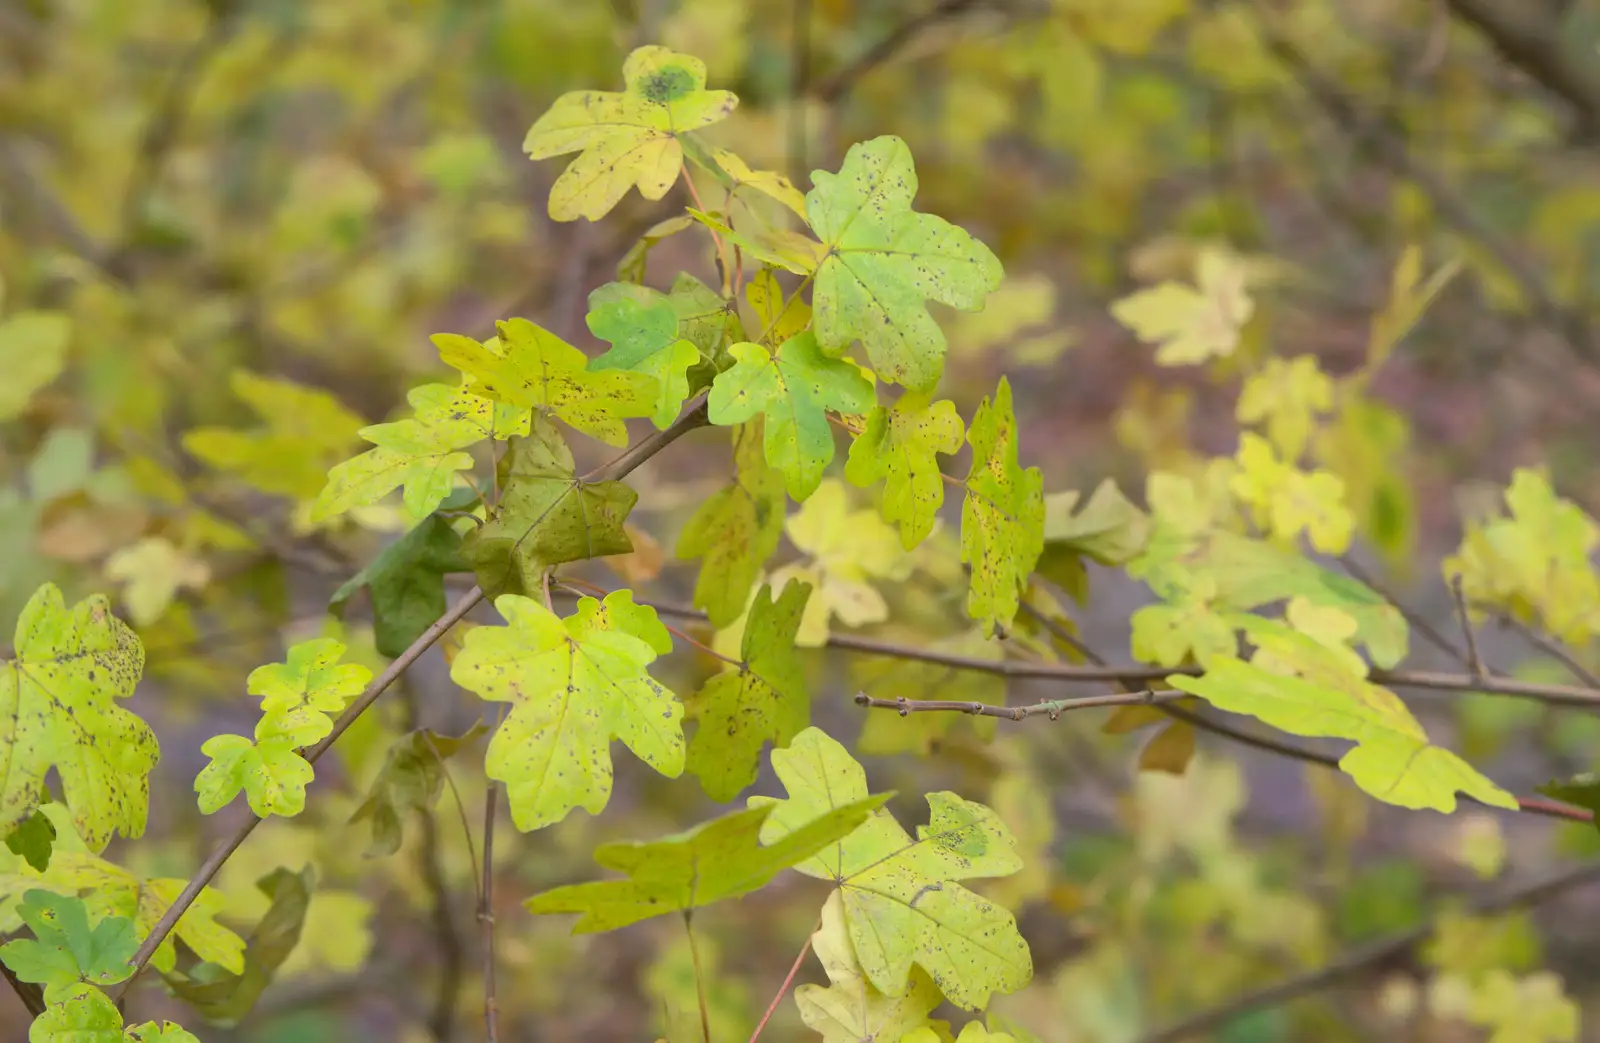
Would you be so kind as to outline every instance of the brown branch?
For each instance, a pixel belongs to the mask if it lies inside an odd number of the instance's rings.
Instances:
[[[1600,677],[1586,667],[1558,642],[1530,627],[1508,614],[1501,614],[1499,618],[1501,625],[1515,630],[1537,649],[1557,660],[1575,677],[1585,684],[1600,688]]]
[[[493,876],[493,848],[499,788],[498,782],[490,780],[485,797],[483,828],[483,852],[482,881],[477,916],[482,929],[484,994],[485,998],[484,1016],[488,1043],[499,1043],[498,1014],[496,988],[494,930],[495,924]]]
[[[1412,628],[1431,644],[1465,668],[1471,669],[1471,662],[1467,655],[1447,638],[1424,617],[1402,603],[1397,597],[1366,570],[1350,555],[1345,554],[1338,559],[1340,564],[1356,579],[1376,593],[1396,609]]]
[[[959,15],[976,5],[976,0],[941,0],[934,7],[901,23],[859,57],[820,80],[812,91],[816,99],[827,105],[835,104],[864,76],[879,66],[889,61],[924,32],[944,21]]]
[[[1277,1005],[1337,983],[1412,950],[1434,934],[1436,920],[1406,931],[1398,932],[1353,948],[1328,964],[1243,995],[1224,1004],[1200,1012],[1143,1037],[1139,1043],[1176,1043],[1222,1026],[1243,1014]],[[1600,858],[1582,863],[1469,904],[1471,914],[1482,916],[1528,907],[1590,883],[1600,881]]]
[[[1147,690],[1055,700],[1013,707],[991,705],[978,702],[954,700],[914,700],[905,698],[885,699],[859,693],[853,698],[856,704],[865,708],[893,710],[904,716],[917,712],[952,712],[1020,721],[1033,716],[1047,716],[1052,720],[1058,719],[1062,713],[1082,709],[1136,705],[1153,705],[1194,697],[1191,693],[1175,690]]]
[[[1450,585],[1465,639],[1470,675],[1477,681],[1481,682],[1488,679],[1488,673],[1480,653],[1475,632],[1472,625],[1461,575],[1458,573],[1452,577]]]
[[[1559,17],[1548,17],[1541,13],[1541,6],[1531,0],[1445,0],[1456,17],[1479,32],[1499,55],[1549,92],[1565,101],[1578,113],[1582,133],[1590,136],[1600,130],[1600,67],[1588,56],[1579,56],[1563,45]]]

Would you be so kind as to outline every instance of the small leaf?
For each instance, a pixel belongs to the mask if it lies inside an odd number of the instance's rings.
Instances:
[[[1183,775],[1195,751],[1195,728],[1187,722],[1174,720],[1150,739],[1141,750],[1138,763],[1140,771],[1159,771],[1175,775]]]
[[[495,603],[507,626],[479,626],[469,631],[451,667],[452,680],[488,700],[512,703],[512,709],[489,743],[485,765],[488,777],[505,783],[513,821],[524,833],[561,821],[576,806],[597,815],[608,802],[612,784],[611,739],[618,736],[639,758],[666,777],[676,777],[684,769],[683,706],[645,671],[658,654],[650,642],[598,618],[600,603],[591,598],[581,599],[573,616],[563,620],[532,599],[504,594]]]
[[[696,510],[679,536],[675,554],[681,559],[702,558],[692,603],[706,611],[711,624],[719,629],[729,626],[743,614],[753,584],[781,538],[784,522],[784,490],[781,476],[768,465],[763,454],[763,417],[758,416],[734,428],[734,480],[707,499]]]
[[[805,1025],[824,1037],[824,1043],[860,1043],[878,1040],[900,1040],[929,1021],[929,1015],[943,1000],[937,987],[921,968],[913,968],[909,989],[902,995],[885,995],[872,986],[861,967],[849,935],[841,890],[833,891],[823,906],[820,928],[812,935],[812,948],[832,984],[827,988],[809,983],[795,988],[794,999]]]
[[[182,440],[185,450],[197,459],[262,491],[303,500],[317,496],[328,470],[345,457],[363,420],[327,391],[280,379],[261,376],[242,369],[234,371],[230,379],[231,388],[264,422],[252,431],[225,427],[200,427],[185,432]]]
[[[687,769],[699,778],[707,795],[717,802],[728,802],[756,780],[762,747],[769,741],[781,748],[810,723],[810,701],[794,641],[811,587],[791,580],[775,600],[768,585],[761,586],[750,609],[741,640],[741,663],[711,678],[690,702],[690,711],[699,724],[687,752]]]
[[[880,811],[844,840],[796,866],[801,873],[838,884],[849,935],[859,962],[872,986],[887,996],[903,996],[910,987],[913,966],[920,966],[952,1003],[969,1010],[984,1008],[993,992],[1014,993],[1032,978],[1031,955],[1010,913],[954,882],[963,879],[1012,875],[1022,866],[1012,837],[991,810],[947,791],[928,794],[931,816],[914,841],[887,811]],[[865,772],[839,743],[813,726],[772,755],[773,766],[789,795],[785,800],[751,797],[750,806],[775,808],[761,834],[765,842],[775,841],[829,810],[849,806],[866,794]]]
[[[17,824],[5,838],[7,847],[12,853],[21,857],[35,870],[44,873],[48,868],[56,836],[55,826],[40,807],[35,809],[30,816]]]
[[[33,939],[16,939],[0,947],[0,959],[23,981],[44,985],[45,1003],[60,1003],[72,986],[82,983],[108,985],[126,980],[133,972],[131,960],[139,945],[132,920],[110,916],[91,926],[88,910],[81,899],[38,889],[28,890],[17,912],[35,935]]]
[[[881,510],[885,519],[899,524],[903,547],[911,551],[932,532],[937,513],[944,500],[944,479],[935,454],[952,455],[961,449],[965,429],[952,401],[931,402],[918,393],[907,393],[890,409],[879,405],[872,410],[865,429],[853,441],[844,475],[856,485],[867,486],[882,478],[885,483]]]
[[[349,601],[362,587],[369,590],[372,605],[375,649],[388,658],[398,657],[447,610],[443,576],[469,568],[460,552],[462,539],[446,519],[434,513],[383,549],[368,565],[336,590],[329,603],[330,612],[341,618]]]
[[[541,589],[543,573],[555,564],[625,553],[633,549],[623,526],[638,497],[627,485],[616,481],[587,482],[575,476],[572,453],[553,426],[541,419],[535,421],[530,436],[514,440],[501,462],[502,488],[499,502],[486,523],[469,532],[462,544],[462,556],[473,568],[485,594],[531,593]]]
[[[72,333],[71,315],[50,311],[20,311],[0,320],[0,368],[7,376],[0,384],[0,420],[10,420],[23,412],[35,394],[56,379],[63,370]]]
[[[291,740],[280,737],[252,741],[240,735],[220,734],[206,739],[200,751],[212,760],[197,776],[195,784],[199,808],[203,814],[212,814],[224,807],[243,790],[254,815],[264,818],[273,814],[291,817],[304,811],[306,786],[314,779],[314,769],[301,756]]]
[[[559,222],[583,217],[593,222],[606,215],[634,185],[646,200],[660,200],[676,181],[684,162],[679,136],[724,120],[739,102],[731,92],[705,90],[706,68],[699,59],[655,45],[632,50],[623,67],[625,90],[620,93],[585,90],[565,93],[531,126],[523,148],[535,160],[577,151],[583,153],[567,167],[550,189],[549,215]]]
[[[1156,363],[1171,366],[1202,363],[1211,358],[1231,355],[1238,346],[1240,332],[1254,312],[1254,303],[1247,291],[1247,268],[1236,255],[1206,248],[1197,257],[1197,289],[1169,281],[1115,301],[1110,308],[1112,316],[1146,342],[1157,343]]]
[[[109,997],[98,989],[88,986],[78,985],[56,1003],[50,1005],[29,1027],[29,1043],[125,1043],[122,1015]]]
[[[350,817],[351,824],[365,820],[370,822],[373,838],[366,851],[366,857],[389,855],[400,849],[402,838],[402,815],[407,812],[430,813],[442,792],[445,768],[442,762],[474,743],[487,729],[483,722],[476,723],[462,736],[446,736],[425,728],[407,733],[390,746],[383,765],[368,792],[367,798]]]
[[[211,581],[211,572],[206,564],[184,552],[163,537],[145,537],[132,546],[120,549],[108,559],[105,569],[107,578],[124,584],[124,597],[130,618],[137,626],[147,626],[157,621],[171,605],[180,589],[201,590]]]
[[[930,299],[964,311],[977,311],[1003,278],[1001,263],[987,247],[964,230],[936,216],[915,212],[911,207],[919,184],[906,142],[892,135],[851,146],[838,173],[813,172],[813,188],[806,198],[807,218],[828,252],[816,269],[813,296],[816,337],[825,353],[835,355],[860,338],[879,377],[915,390],[929,390],[939,381],[947,346],[944,334],[925,308]]]
[[[783,473],[789,496],[802,503],[816,488],[835,451],[834,437],[826,416],[828,409],[846,415],[859,415],[871,408],[873,389],[859,369],[849,362],[823,357],[813,334],[803,333],[788,340],[775,353],[758,344],[746,342],[732,345],[729,350],[738,363],[717,376],[709,397],[710,422],[723,426],[743,423],[758,415],[765,415],[765,453],[768,463]]]
[[[498,336],[483,343],[458,334],[436,334],[433,339],[442,360],[471,379],[471,392],[512,406],[544,410],[574,428],[613,446],[623,446],[629,440],[624,419],[652,415],[656,405],[656,380],[645,374],[622,370],[590,371],[586,355],[554,334],[524,319],[515,318],[497,323]]]
[[[597,291],[591,298],[586,322],[593,335],[613,345],[611,349],[588,363],[590,371],[623,370],[645,374],[657,382],[652,421],[657,428],[665,430],[676,419],[690,393],[688,370],[702,359],[694,343],[680,337],[678,316],[669,299],[663,297],[648,306],[631,297],[596,302]]]
[[[996,627],[1008,625],[1018,610],[1020,595],[1042,551],[1045,514],[1042,473],[1036,468],[1022,469],[1018,461],[1016,424],[1008,381],[1002,376],[993,402],[983,399],[966,438],[974,451],[961,518],[961,561],[971,566],[971,582],[967,604],[968,615],[982,624],[986,634],[993,633]]]
[[[597,847],[594,858],[601,866],[627,874],[628,878],[563,886],[537,895],[523,903],[534,914],[583,913],[573,933],[590,933],[613,930],[652,917],[678,911],[690,911],[761,888],[782,870],[792,867],[860,827],[892,794],[864,797],[825,811],[768,840],[758,841],[773,807],[755,807],[734,811],[690,830],[651,842],[612,842]]]
[[[640,285],[645,281],[648,256],[655,246],[665,239],[675,235],[695,225],[694,219],[685,213],[663,220],[649,228],[629,249],[618,263],[617,278],[621,281]]]

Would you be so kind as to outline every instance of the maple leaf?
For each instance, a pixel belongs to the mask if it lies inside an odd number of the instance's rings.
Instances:
[[[657,383],[652,422],[660,429],[667,429],[677,417],[690,393],[689,369],[702,360],[697,345],[679,335],[679,316],[668,296],[656,294],[653,299],[636,292],[645,288],[612,283],[591,293],[586,322],[591,333],[614,346],[588,363],[590,371],[623,370],[647,374]]]
[[[246,682],[249,693],[262,697],[262,716],[256,726],[254,740],[228,733],[207,738],[200,751],[212,759],[194,781],[201,812],[212,815],[243,790],[254,814],[264,818],[272,814],[292,816],[304,811],[305,789],[314,776],[313,768],[297,751],[324,739],[334,729],[330,714],[342,711],[350,698],[361,693],[372,678],[371,671],[359,664],[338,662],[347,649],[335,639],[318,638],[292,645],[283,664],[268,664],[254,670]]]
[[[885,520],[899,523],[902,545],[910,551],[931,533],[938,511],[944,500],[943,478],[935,454],[953,455],[962,447],[965,431],[952,401],[930,402],[928,396],[908,391],[892,409],[879,405],[869,414],[866,427],[853,441],[844,473],[855,485],[868,486],[880,478],[885,481],[881,509]]]
[[[1241,390],[1236,409],[1236,418],[1243,424],[1264,423],[1269,437],[1288,462],[1299,459],[1310,435],[1316,414],[1331,411],[1333,404],[1333,383],[1320,368],[1314,355],[1301,355],[1289,361],[1276,356],[1268,359],[1262,369],[1249,377]]]
[[[1573,1043],[1578,1037],[1581,1011],[1577,1003],[1564,992],[1561,977],[1550,971],[1541,971],[1518,978],[1505,968],[1492,968],[1473,989],[1466,1015],[1471,1023],[1493,1029],[1488,1043]]]
[[[598,846],[594,858],[601,866],[627,874],[627,879],[590,882],[555,888],[527,900],[524,905],[533,914],[582,913],[573,933],[590,933],[613,930],[652,917],[678,911],[687,912],[761,888],[782,870],[791,868],[860,827],[893,794],[877,794],[821,810],[816,816],[770,838],[763,835],[774,808],[754,807],[734,811],[686,831],[651,842],[622,841]]]
[[[1104,479],[1074,515],[1081,494],[1072,490],[1049,495],[1044,498],[1043,549],[1036,567],[1039,573],[1056,582],[1081,602],[1086,599],[1088,578],[1084,562],[1085,557],[1104,565],[1121,566],[1140,553],[1149,539],[1151,520],[1124,496],[1111,479]]]
[[[0,321],[0,366],[7,375],[4,384],[0,386],[0,420],[12,420],[24,411],[35,394],[56,379],[64,369],[72,336],[72,317],[64,312],[28,310],[14,313]]]
[[[602,604],[591,597],[579,600],[575,613],[564,620],[536,602],[520,595],[503,595],[494,602],[507,626],[479,626],[468,632],[451,668],[452,680],[487,700],[509,702],[512,710],[490,741],[485,764],[487,776],[505,784],[514,823],[524,833],[560,821],[576,806],[596,815],[608,801],[612,783],[610,740],[616,735],[645,763],[670,778],[683,771],[685,746],[681,728],[682,705],[645,671],[659,653],[647,637],[608,625],[613,621],[600,616]],[[624,613],[625,626],[638,630],[638,618]]]
[[[99,989],[86,985],[75,985],[56,1002],[49,1005],[34,1021],[29,1029],[29,1043],[125,1043],[124,1018],[113,1001]]]
[[[1155,357],[1158,364],[1172,366],[1201,363],[1210,358],[1230,356],[1238,346],[1241,329],[1254,312],[1254,303],[1247,291],[1247,268],[1235,255],[1209,248],[1197,254],[1197,289],[1169,281],[1115,301],[1109,310],[1114,318],[1144,341],[1159,344]]]
[[[575,475],[572,452],[552,425],[537,417],[529,436],[511,441],[510,451],[500,460],[502,494],[486,522],[468,533],[462,544],[462,557],[475,570],[480,586],[488,595],[538,591],[545,570],[558,563],[625,553],[634,548],[623,527],[638,495],[621,481],[586,482]]]
[[[779,583],[800,578],[815,588],[812,598],[806,602],[796,641],[807,648],[826,644],[832,617],[849,627],[858,627],[888,619],[888,605],[872,582],[873,578],[902,579],[910,573],[911,559],[905,554],[895,533],[871,508],[850,509],[848,487],[837,479],[825,479],[798,511],[786,518],[785,529],[791,541],[807,557],[773,571],[772,582]]]
[[[1230,481],[1231,490],[1254,509],[1258,519],[1277,538],[1290,540],[1305,530],[1313,547],[1327,554],[1341,554],[1349,547],[1355,521],[1344,501],[1344,482],[1326,470],[1305,472],[1279,460],[1269,442],[1252,433],[1242,433],[1237,458],[1239,470]]]
[[[707,795],[719,802],[727,802],[756,780],[761,750],[768,741],[781,748],[809,724],[810,704],[802,667],[796,655],[795,637],[811,587],[791,580],[775,600],[769,585],[762,585],[749,610],[741,640],[740,663],[711,678],[688,704],[690,713],[699,723],[687,750],[687,770],[698,777]]]
[[[311,521],[320,522],[360,506],[374,504],[398,487],[404,486],[404,505],[413,518],[421,518],[431,513],[450,495],[458,471],[472,467],[472,457],[463,450],[489,438],[504,438],[528,432],[529,416],[527,409],[496,403],[458,387],[432,383],[415,388],[407,395],[415,416],[399,421],[362,427],[360,436],[377,447],[333,467],[311,508]]]
[[[931,299],[964,311],[976,311],[1002,281],[1003,267],[990,249],[964,230],[936,216],[912,210],[918,182],[909,148],[901,138],[889,135],[851,146],[838,173],[816,171],[805,203],[808,220],[827,251],[816,268],[813,296],[816,335],[825,352],[837,354],[859,337],[879,377],[918,390],[931,389],[939,380],[947,347],[944,334],[926,309],[925,301]]]
[[[912,969],[909,988],[901,995],[885,995],[872,985],[858,961],[847,928],[842,893],[835,889],[823,905],[820,927],[812,936],[811,947],[832,984],[826,988],[811,983],[795,988],[795,1002],[806,1025],[824,1037],[824,1043],[858,1043],[877,1040],[900,1040],[929,1022],[929,1014],[943,1001],[938,988],[919,966]]]
[[[705,610],[712,625],[723,629],[743,614],[751,589],[764,564],[777,547],[784,525],[784,490],[781,476],[767,464],[763,453],[763,417],[759,415],[733,429],[734,479],[698,507],[679,536],[675,554],[681,559],[702,558],[692,603]]]
[[[781,344],[805,330],[810,324],[812,316],[811,307],[798,292],[786,299],[772,268],[763,267],[746,285],[746,298],[760,323],[761,331],[759,342],[766,344]]]
[[[951,1003],[968,1010],[985,1007],[992,992],[1014,993],[1032,977],[1031,955],[1010,913],[955,882],[965,879],[1011,875],[1022,867],[1011,835],[990,809],[949,792],[928,793],[930,820],[914,841],[887,811],[881,811],[840,842],[795,867],[806,875],[834,881],[840,892],[849,938],[868,981],[882,994],[902,997],[910,987],[913,966],[921,966]],[[771,757],[788,798],[750,797],[751,807],[772,805],[775,811],[762,830],[762,842],[773,842],[822,814],[861,799],[867,792],[864,770],[838,742],[812,726]]]
[[[963,505],[961,529],[961,561],[971,566],[971,582],[967,604],[968,616],[981,622],[987,635],[1008,624],[1017,611],[1020,593],[1043,550],[1044,506],[1042,473],[1036,468],[1021,469],[1018,461],[1016,424],[1008,381],[1002,376],[992,403],[987,397],[981,403],[966,437],[974,452]]]
[[[131,959],[138,947],[132,921],[119,917],[106,917],[91,926],[87,907],[81,899],[35,888],[26,892],[18,913],[32,931],[35,938],[13,940],[0,947],[0,958],[22,981],[43,984],[45,1003],[58,1002],[66,991],[80,982],[101,985],[120,983],[132,974]]]
[[[1214,604],[1215,585],[1204,575],[1195,587],[1183,592],[1175,603],[1142,606],[1130,616],[1132,656],[1139,661],[1165,666],[1178,666],[1191,656],[1203,666],[1215,657],[1230,655],[1238,651],[1233,620],[1218,613]]]
[[[633,49],[623,65],[624,92],[576,91],[565,93],[529,128],[523,148],[535,160],[581,150],[581,155],[557,178],[549,196],[549,214],[556,221],[570,221],[582,217],[594,222],[607,214],[634,185],[647,200],[660,200],[677,179],[684,162],[680,136],[723,120],[736,107],[738,99],[730,92],[705,90],[706,68],[700,60],[656,45]]]
[[[765,415],[765,455],[768,462],[783,474],[789,496],[801,503],[814,492],[835,452],[834,438],[826,416],[829,409],[844,415],[860,415],[872,407],[873,389],[858,367],[847,361],[824,357],[812,332],[804,332],[783,343],[776,352],[750,342],[735,343],[729,349],[737,364],[716,376],[709,396],[708,415],[714,425],[740,424],[757,415]]]
[[[1172,676],[1167,682],[1201,697],[1226,712],[1252,715],[1265,723],[1293,735],[1345,739],[1357,743],[1340,761],[1340,767],[1364,791],[1385,802],[1413,809],[1428,808],[1449,814],[1455,810],[1458,790],[1496,807],[1516,808],[1516,800],[1449,750],[1431,745],[1424,730],[1397,695],[1350,671],[1348,660],[1305,635],[1287,631],[1265,646],[1271,649],[1274,669],[1291,662],[1300,676],[1277,673],[1230,656],[1215,656],[1206,663],[1206,673],[1200,677]]]
[[[727,149],[715,148],[709,152],[710,170],[726,183],[730,194],[735,194],[742,188],[747,187],[781,204],[798,217],[805,218],[805,197],[784,174],[768,171],[753,170],[741,157]]]
[[[341,617],[350,598],[363,587],[369,591],[372,606],[374,646],[380,654],[392,658],[398,657],[447,610],[443,576],[469,568],[461,553],[462,538],[444,517],[432,514],[383,549],[371,562],[335,591],[329,602],[329,611]]]
[[[615,447],[627,444],[626,418],[650,416],[656,409],[656,379],[646,374],[623,370],[590,371],[586,355],[554,334],[524,319],[515,318],[497,322],[498,336],[482,343],[459,334],[437,334],[432,337],[442,360],[471,379],[470,390],[484,397],[514,406],[544,410],[574,428]]]
[[[214,468],[232,474],[261,491],[302,500],[317,496],[329,468],[344,458],[363,420],[327,391],[235,369],[230,377],[231,390],[262,418],[263,425],[253,430],[205,426],[186,431],[181,442],[188,453]]]
[[[0,662],[0,719],[8,722],[0,737],[0,833],[6,833],[32,813],[44,795],[46,773],[53,767],[62,782],[63,798],[79,832],[94,851],[103,850],[114,832],[133,838],[143,833],[148,809],[148,775],[160,758],[157,740],[143,720],[114,703],[132,694],[143,669],[144,651],[135,633],[113,615],[105,597],[96,594],[67,609],[60,590],[48,582],[36,590],[18,617],[14,638],[15,658]]]
[[[155,622],[171,605],[180,589],[201,590],[211,579],[210,569],[204,562],[187,554],[163,537],[151,536],[118,551],[108,559],[105,569],[108,578],[125,584],[124,595],[130,617],[136,625],[145,626]]]

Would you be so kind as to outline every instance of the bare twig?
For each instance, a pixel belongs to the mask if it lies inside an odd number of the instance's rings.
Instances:
[[[1570,673],[1585,684],[1600,688],[1600,677],[1586,667],[1571,654],[1563,645],[1508,614],[1503,613],[1498,617],[1501,625],[1515,630],[1536,648],[1560,662]]]
[[[1175,690],[1147,690],[1056,700],[1013,707],[999,706],[970,701],[950,700],[914,700],[903,697],[892,699],[875,698],[859,692],[854,699],[856,704],[865,708],[893,710],[904,716],[917,712],[953,712],[1019,721],[1035,716],[1047,716],[1052,720],[1058,719],[1062,713],[1082,709],[1139,705],[1153,705],[1194,697],[1191,693]]]
[[[463,944],[451,908],[451,892],[445,874],[438,827],[432,808],[424,808],[418,811],[418,867],[432,902],[433,946],[439,961],[439,980],[433,1007],[428,1019],[428,1029],[438,1043],[449,1043],[455,1032],[455,1011],[463,972],[464,956]],[[416,692],[402,677],[399,686],[409,731],[419,729],[421,725]],[[424,731],[422,735],[437,759],[438,753]],[[441,757],[438,764],[444,770],[444,763]]]
[[[418,658],[482,600],[482,592],[475,587],[453,605],[409,647],[389,665],[339,717],[328,735],[305,753],[305,760],[314,764],[374,701],[398,679]],[[150,931],[133,958],[134,973],[116,989],[113,999],[123,996],[177,923],[229,858],[263,820],[252,814],[213,850],[193,877]]]
[[[1561,38],[1562,28],[1549,6],[1522,0],[1447,0],[1448,6],[1457,18],[1479,31],[1501,56],[1547,90],[1572,106],[1579,116],[1582,130],[1590,135],[1600,130],[1600,71],[1588,56],[1581,57],[1564,45]]]
[[[696,985],[698,1004],[704,1043],[711,1043],[709,1019],[709,1007],[704,973],[700,956],[697,938],[693,928],[693,910],[686,908],[681,912],[688,940]]]
[[[1467,655],[1420,614],[1409,608],[1365,569],[1351,555],[1345,554],[1338,559],[1340,564],[1356,579],[1376,593],[1396,609],[1411,627],[1439,650],[1467,669],[1471,669],[1471,662]]]
[[[1194,1037],[1221,1026],[1246,1013],[1273,1006],[1342,981],[1415,948],[1432,936],[1436,926],[1436,920],[1412,929],[1382,937],[1350,950],[1330,963],[1244,995],[1229,1002],[1198,1013],[1143,1037],[1139,1043],[1172,1043]],[[1535,905],[1563,893],[1600,880],[1600,860],[1590,860],[1470,904],[1475,915],[1490,915]]]
[[[1450,586],[1460,619],[1466,645],[1470,674],[1474,681],[1481,682],[1488,678],[1488,674],[1479,651],[1475,632],[1472,626],[1468,606],[1463,587],[1463,579],[1459,573],[1452,577]]]
[[[487,1040],[491,1043],[499,1043],[494,932],[495,925],[493,851],[499,784],[491,779],[486,790],[483,823],[483,854],[482,879],[477,917],[482,929],[484,994],[485,998],[484,1012]]]
[[[976,5],[976,0],[940,0],[934,7],[903,22],[854,61],[838,69],[818,82],[813,91],[815,98],[827,105],[835,104],[865,75],[890,60],[923,33],[944,21],[959,15]]]

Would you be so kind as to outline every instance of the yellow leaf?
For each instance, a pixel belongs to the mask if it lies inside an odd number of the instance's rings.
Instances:
[[[1144,341],[1158,344],[1156,360],[1161,365],[1173,366],[1202,363],[1211,358],[1229,357],[1238,346],[1241,329],[1254,313],[1254,302],[1247,292],[1246,270],[1236,255],[1215,249],[1202,250],[1196,265],[1197,288],[1170,282],[1125,297],[1111,304],[1111,315]]]
[[[162,537],[146,537],[135,544],[117,551],[108,561],[105,569],[108,579],[124,584],[124,598],[130,617],[137,626],[146,626],[158,619],[172,603],[179,589],[201,590],[210,580],[210,570],[206,563],[191,556]]]

